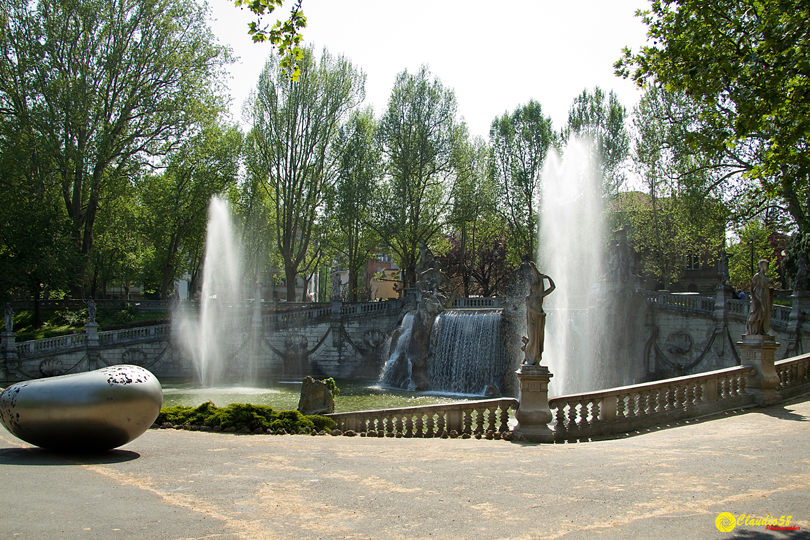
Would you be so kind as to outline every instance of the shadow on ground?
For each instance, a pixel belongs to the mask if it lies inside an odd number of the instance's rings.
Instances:
[[[10,448],[0,449],[0,465],[50,466],[81,465],[106,464],[121,463],[140,458],[140,454],[127,450],[112,450],[105,452],[83,454],[75,453],[61,453],[34,447],[27,448]]]

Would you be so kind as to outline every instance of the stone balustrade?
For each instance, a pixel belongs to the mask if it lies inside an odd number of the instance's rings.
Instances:
[[[337,428],[343,431],[351,430],[358,433],[374,432],[378,436],[385,434],[409,437],[439,437],[454,431],[457,435],[493,432],[499,433],[509,431],[510,410],[517,409],[518,401],[512,397],[495,399],[389,409],[341,413],[325,415],[335,420]]]
[[[556,397],[548,401],[554,419],[553,424],[555,441],[574,440],[628,432],[754,404],[754,397],[745,392],[746,377],[754,377],[756,369],[749,366],[738,366],[710,372],[588,393]]]
[[[398,311],[401,307],[401,303],[394,301],[380,301],[376,302],[369,302],[361,303],[343,304],[341,308],[341,317],[366,316],[382,313],[387,313],[393,311]]]
[[[810,391],[810,354],[807,354],[775,362],[774,367],[779,378],[780,382],[777,390],[783,398],[790,398]]]
[[[470,297],[468,298],[454,298],[452,308],[503,308],[503,297]]]
[[[25,342],[15,343],[19,356],[29,356],[37,354],[46,354],[54,351],[84,347],[86,344],[86,335],[82,333],[29,341]]]
[[[99,333],[99,342],[103,345],[110,345],[116,343],[120,343],[167,337],[172,329],[170,324],[159,325],[133,328],[104,332]]]

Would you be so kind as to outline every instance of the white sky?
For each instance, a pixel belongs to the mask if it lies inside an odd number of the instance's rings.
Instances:
[[[303,31],[305,42],[320,51],[325,45],[332,54],[343,54],[367,74],[366,102],[372,104],[378,118],[386,105],[396,75],[405,69],[414,74],[422,63],[428,65],[432,73],[456,93],[460,116],[465,119],[472,134],[487,138],[493,118],[533,99],[537,100],[557,130],[564,126],[572,100],[584,89],[599,86],[605,91],[614,90],[629,114],[641,95],[631,82],[614,77],[613,64],[620,56],[624,45],[636,50],[646,42],[646,28],[634,11],[648,8],[648,0],[514,0],[507,2],[471,0],[303,0],[303,10],[309,24]],[[211,0],[212,27],[220,42],[231,47],[239,60],[231,69],[230,87],[234,120],[241,120],[241,107],[257,80],[271,49],[268,44],[254,44],[247,34],[247,23],[254,19],[251,13],[234,8],[232,0]],[[284,8],[275,12],[271,22],[288,15],[287,1]]]

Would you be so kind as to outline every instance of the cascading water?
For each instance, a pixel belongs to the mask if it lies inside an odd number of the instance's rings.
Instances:
[[[181,335],[186,348],[191,354],[200,385],[213,386],[220,382],[224,370],[227,338],[233,333],[233,306],[238,305],[241,295],[241,256],[239,246],[235,240],[228,202],[218,197],[212,197],[209,207],[209,218],[206,239],[206,250],[203,269],[203,285],[198,319],[184,314],[181,321]]]
[[[384,366],[380,382],[384,385],[414,390],[416,385],[413,379],[413,369],[412,360],[409,356],[409,351],[413,330],[415,316],[414,312],[409,312],[404,317],[399,329],[388,345],[388,357]]]
[[[438,315],[432,330],[430,346],[431,354],[428,364],[428,374],[433,390],[470,394],[483,394],[488,386],[495,385],[502,394],[509,383],[505,380],[515,370],[503,345],[501,334],[501,318],[500,311],[469,310],[450,310]]]
[[[603,311],[596,308],[599,282],[604,273],[602,256],[604,239],[602,218],[603,214],[601,192],[602,188],[591,145],[587,141],[572,139],[566,147],[563,160],[551,151],[542,171],[542,202],[539,236],[539,270],[554,279],[557,289],[543,301],[546,318],[545,345],[542,361],[554,373],[548,390],[551,396],[584,392],[604,387],[599,375],[599,339],[604,333]]]

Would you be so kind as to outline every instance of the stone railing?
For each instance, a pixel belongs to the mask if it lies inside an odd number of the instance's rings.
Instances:
[[[810,354],[806,354],[773,363],[780,380],[777,390],[783,398],[787,398],[796,396],[806,392],[810,392]]]
[[[688,294],[676,294],[661,292],[643,290],[639,290],[638,293],[645,297],[649,303],[660,309],[665,309],[691,313],[695,313],[707,315],[712,315],[715,307],[715,298]]]
[[[453,304],[453,308],[503,308],[503,297],[471,297],[469,298],[455,298]]]
[[[154,339],[158,339],[166,337],[170,334],[171,328],[170,324],[159,325],[118,330],[99,333],[99,343],[106,346],[121,343]]]
[[[15,343],[18,355],[22,357],[40,354],[46,354],[55,351],[76,348],[80,348],[86,346],[86,335],[83,333],[78,333],[58,337],[48,338],[17,343]]]
[[[401,303],[394,301],[379,301],[377,302],[369,302],[361,303],[343,304],[341,308],[341,316],[345,317],[370,316],[391,312],[398,312],[401,307]]]
[[[581,439],[628,432],[663,424],[754,404],[754,397],[745,392],[745,377],[756,375],[756,368],[749,366],[740,366],[699,374],[590,393],[556,397],[548,401],[553,417],[554,439],[558,441]]]
[[[782,329],[786,328],[790,320],[791,307],[787,306],[777,305],[772,305],[771,322],[771,326]]]
[[[495,399],[390,409],[340,413],[325,415],[335,420],[337,428],[343,431],[352,430],[358,433],[388,434],[409,437],[439,437],[454,431],[456,435],[493,432],[497,433],[509,431],[510,410],[518,408],[518,401],[512,397]]]

